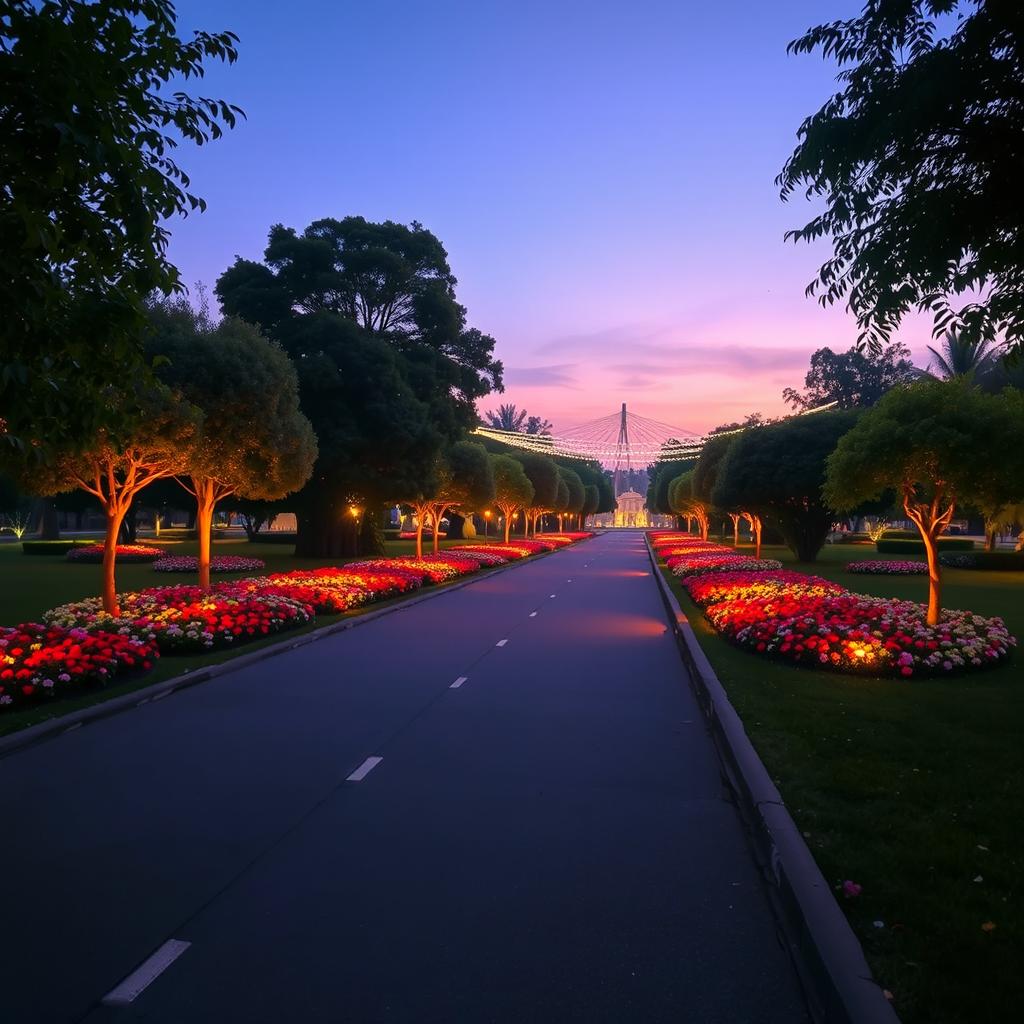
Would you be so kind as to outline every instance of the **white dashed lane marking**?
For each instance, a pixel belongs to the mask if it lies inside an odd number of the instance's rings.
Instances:
[[[121,1006],[130,1004],[191,945],[188,941],[170,939],[161,946],[146,960],[103,998],[102,1003],[108,1005]]]
[[[346,781],[358,782],[364,780],[369,773],[384,759],[378,756],[371,756],[366,758],[360,766],[347,777]]]
[[[496,646],[499,647],[503,647],[508,643],[508,639],[506,638],[501,640],[497,642]]]
[[[459,688],[467,681],[468,677],[464,676],[460,676],[451,684],[449,688]]]
[[[529,617],[536,617],[538,613],[536,611],[532,611],[534,612],[529,613]]]

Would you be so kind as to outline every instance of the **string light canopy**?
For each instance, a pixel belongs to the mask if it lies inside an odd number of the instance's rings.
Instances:
[[[699,456],[705,442],[711,435],[703,435],[628,412],[624,402],[621,411],[562,431],[557,435],[529,434],[480,426],[473,433],[525,450],[547,455],[596,461],[613,467],[617,470],[644,467],[658,462],[691,460]],[[835,407],[834,402],[797,414],[804,415]]]

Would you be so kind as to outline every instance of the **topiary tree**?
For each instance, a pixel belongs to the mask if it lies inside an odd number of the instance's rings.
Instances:
[[[584,504],[580,512],[580,525],[582,529],[585,525],[587,517],[597,513],[600,505],[600,493],[596,484],[588,484],[584,486],[585,497]]]
[[[548,457],[539,454],[517,452],[514,457],[522,466],[525,473],[533,488],[533,498],[524,513],[524,536],[528,534],[531,524],[534,533],[537,519],[542,515],[557,508],[558,496],[558,486],[560,478],[557,465]]]
[[[184,303],[159,304],[150,311],[155,329],[148,343],[148,352],[158,363],[158,377],[200,411],[201,427],[188,451],[186,469],[178,481],[196,499],[200,587],[210,589],[211,526],[217,502],[234,495],[252,499],[274,500],[298,489],[308,480],[318,450],[311,425],[300,410],[296,369],[281,348],[264,338],[257,328],[236,319],[227,319],[214,326]]]
[[[904,513],[917,526],[925,547],[929,570],[928,624],[938,623],[941,610],[941,568],[938,558],[938,539],[952,518],[958,501],[970,501],[982,508],[1004,506],[1024,498],[1024,444],[1018,443],[1024,422],[1024,394],[1009,390],[998,396],[985,395],[967,379],[958,378],[948,381],[925,381],[890,392],[841,439],[828,461],[824,497],[835,508],[850,509],[862,502],[879,497],[886,488],[894,488],[901,497]]]
[[[495,490],[494,504],[501,511],[504,522],[504,542],[509,542],[512,519],[515,514],[530,507],[534,499],[534,488],[520,461],[505,455],[491,455],[490,458]]]
[[[563,466],[558,466],[558,472],[567,489],[566,501],[564,507],[560,507],[560,511],[569,516],[576,517],[580,516],[586,502],[586,491],[582,480],[577,472],[570,468]],[[563,520],[559,520],[561,532]]]
[[[430,511],[434,525],[432,547],[435,554],[439,551],[439,524],[450,509],[457,507],[466,514],[487,506],[495,499],[495,485],[493,472],[487,451],[480,445],[465,440],[453,445],[439,457],[436,473],[437,484],[430,507]],[[417,555],[422,558],[422,517],[417,528]]]
[[[826,461],[840,439],[856,422],[858,412],[837,410],[795,417],[747,430],[736,436],[720,463],[712,494],[714,505],[759,517],[777,526],[789,548],[800,561],[814,561],[825,541],[835,516],[835,507],[822,497]],[[752,521],[756,541],[759,526]]]
[[[672,479],[668,491],[670,507],[673,513],[697,520],[702,541],[707,540],[709,531],[708,506],[695,495],[695,469],[690,469]]]
[[[117,540],[125,515],[140,492],[153,481],[187,472],[190,454],[200,428],[200,413],[163,384],[138,385],[134,390],[108,391],[105,400],[116,408],[116,421],[122,424],[118,431],[101,430],[84,450],[75,446],[56,452],[52,461],[32,469],[24,478],[24,486],[42,494],[55,494],[79,487],[96,498],[107,516],[102,565],[102,595],[104,611],[112,615],[119,614],[115,573]]]

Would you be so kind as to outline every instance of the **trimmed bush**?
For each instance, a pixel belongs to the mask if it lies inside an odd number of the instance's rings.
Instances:
[[[876,542],[876,549],[879,553],[912,555],[925,555],[925,544],[919,539],[914,540],[906,539],[890,539],[886,537]],[[938,542],[939,551],[974,551],[974,541],[968,538],[957,538],[939,537]]]
[[[88,541],[63,540],[47,541],[34,540],[36,541],[22,541],[22,553],[28,555],[66,555],[72,548],[89,546],[94,542]]]
[[[1024,571],[1024,551],[977,551],[969,554],[953,553],[940,553],[939,560],[943,566],[953,568],[962,568],[989,571]]]

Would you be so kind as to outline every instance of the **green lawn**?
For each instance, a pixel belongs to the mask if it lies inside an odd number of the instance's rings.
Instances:
[[[68,563],[63,556],[23,555],[20,543],[0,542],[0,626],[39,620],[43,612],[59,604],[97,595],[100,587],[100,565]],[[161,657],[151,672],[100,690],[82,690],[82,694],[0,715],[0,736],[161,681],[277,643],[286,642],[302,633],[406,599],[398,597],[339,615],[318,615],[313,623],[268,639],[207,653]],[[293,556],[289,545],[249,543],[245,539],[215,540],[214,554],[234,554],[264,559],[267,573],[341,564],[339,559],[301,559]],[[194,575],[156,573],[150,563],[125,563],[117,569],[119,591],[196,581]],[[197,554],[197,542],[188,540],[158,541],[146,536],[138,542],[165,546],[171,554]],[[388,555],[414,554],[415,543],[411,541],[388,541]],[[214,580],[239,578],[252,573],[216,574]],[[441,541],[444,548],[461,541]]]
[[[1020,898],[1024,769],[1024,650],[1001,668],[949,680],[871,680],[782,665],[735,648],[715,635],[674,577],[666,573],[706,652],[827,878],[836,885],[849,878],[864,886],[856,902],[842,901],[879,981],[894,994],[896,1010],[907,1024],[960,1024],[1018,1019],[1024,1002],[1024,947]],[[1024,573],[945,570],[944,604],[1002,617],[1024,644]],[[791,567],[818,573],[861,593],[924,600],[927,585],[925,577],[856,576],[845,571],[847,561],[877,556],[873,548],[843,545],[824,549],[817,564]],[[793,563],[788,550],[772,547],[763,554]]]

